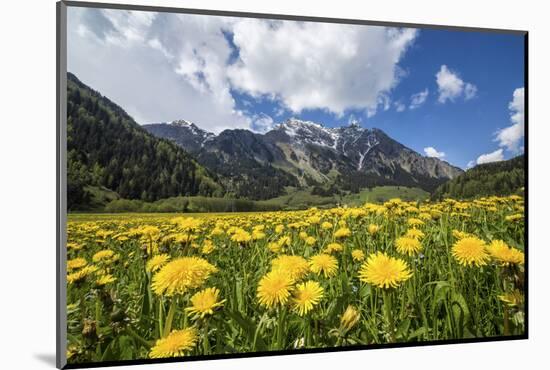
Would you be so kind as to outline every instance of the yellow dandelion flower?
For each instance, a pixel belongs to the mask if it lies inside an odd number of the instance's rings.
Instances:
[[[103,274],[105,275],[101,275],[96,281],[96,283],[98,286],[102,286],[115,282],[116,280],[116,278],[110,274]]]
[[[279,253],[280,252],[282,248],[280,244],[276,242],[271,242],[268,244],[268,248],[271,252],[275,253]]]
[[[264,276],[260,281],[257,290],[257,297],[261,305],[271,308],[279,304],[283,305],[287,302],[290,295],[290,290],[294,282],[290,275],[286,272],[281,270],[273,270]]]
[[[87,277],[97,271],[97,267],[88,265],[73,273],[67,275],[67,282],[70,284],[76,283],[84,281]]]
[[[418,239],[414,238],[405,237],[401,237],[396,239],[395,243],[397,251],[402,254],[406,254],[411,256],[417,253],[422,250],[422,246]]]
[[[303,316],[313,309],[313,306],[318,304],[324,295],[324,290],[317,281],[308,281],[297,285],[293,293],[292,301],[294,310],[297,311],[298,315]]]
[[[341,227],[334,233],[334,237],[337,238],[345,238],[350,236],[351,235],[351,231],[349,228],[345,227]]]
[[[111,260],[114,256],[114,252],[111,250],[103,250],[98,252],[93,255],[92,260],[97,263],[98,262],[105,262]]]
[[[314,245],[316,242],[316,238],[312,236],[305,238],[305,243],[310,246]]]
[[[197,237],[197,236],[187,233],[178,233],[173,236],[173,238],[175,243],[184,244],[190,243],[190,242],[194,241]]]
[[[202,258],[194,257],[182,257],[168,263],[164,266],[153,276],[152,283],[152,289],[158,295],[172,296],[175,294],[182,294],[191,289],[200,287],[209,277],[213,273],[218,269]]]
[[[379,230],[379,226],[375,224],[369,224],[367,228],[368,233],[372,235],[376,234]]]
[[[154,256],[147,262],[146,266],[146,270],[150,272],[154,272],[158,270],[163,266],[169,261],[170,257],[168,254],[159,254]]]
[[[432,219],[432,215],[431,214],[426,212],[423,212],[418,215],[419,218],[425,221],[430,221]]]
[[[159,339],[151,349],[149,356],[151,358],[157,358],[180,357],[184,356],[184,355],[195,347],[197,340],[197,330],[192,327],[184,329],[172,331],[167,337]]]
[[[67,270],[69,270],[69,271],[81,268],[87,265],[87,261],[83,258],[77,258],[67,261]]]
[[[289,246],[291,242],[291,237],[289,236],[283,236],[276,242],[282,247]]]
[[[283,232],[284,230],[284,225],[280,224],[275,227],[275,233],[279,234]]]
[[[255,240],[261,240],[265,238],[266,236],[266,235],[263,231],[259,230],[253,230],[252,235],[252,239]]]
[[[312,225],[316,225],[320,223],[321,218],[317,215],[313,215],[313,216],[308,217],[307,221]]]
[[[358,322],[360,318],[360,314],[359,313],[355,307],[351,305],[349,305],[346,309],[344,313],[342,315],[340,319],[340,323],[341,327],[345,329],[347,331],[351,330]]]
[[[421,240],[425,235],[421,230],[413,228],[406,231],[405,237],[410,238]]]
[[[203,222],[202,220],[198,218],[188,217],[176,217],[171,220],[172,223],[175,224],[181,229],[185,231],[197,231],[201,226]]]
[[[506,221],[510,221],[511,222],[523,220],[523,214],[515,214],[507,216],[505,218]]]
[[[500,263],[505,266],[513,264],[524,264],[524,253],[519,250],[515,248],[509,247],[504,241],[500,240],[494,240],[487,248],[491,256]]]
[[[83,245],[79,243],[73,242],[68,242],[66,246],[68,248],[66,249],[76,250],[74,251],[82,249]]]
[[[306,275],[309,270],[309,265],[307,261],[301,256],[288,255],[282,255],[272,260],[272,270],[281,270],[286,272],[290,275],[292,279],[296,280],[300,280]]]
[[[211,236],[217,236],[225,234],[223,229],[219,227],[215,227],[210,233]]]
[[[406,262],[402,260],[391,257],[381,252],[377,252],[377,253],[370,255],[365,263],[361,267],[359,271],[359,279],[363,282],[369,283],[380,288],[393,288],[409,279],[412,275]]]
[[[249,242],[252,238],[251,234],[244,230],[239,228],[240,229],[237,229],[233,235],[232,234],[231,240],[238,243],[245,243]]]
[[[351,254],[354,261],[360,262],[364,260],[365,259],[365,255],[363,251],[359,249],[354,249]]]
[[[333,224],[329,222],[326,221],[321,224],[321,228],[324,230],[329,230],[333,228]]]
[[[416,218],[409,218],[407,222],[409,226],[415,227],[424,225],[424,221],[421,220]]]
[[[341,244],[337,243],[331,243],[327,245],[324,252],[328,254],[335,252],[339,252],[343,251],[343,247]]]
[[[453,246],[452,251],[453,256],[458,260],[459,264],[466,266],[472,265],[481,266],[486,265],[489,258],[485,246],[485,242],[475,237],[467,237],[457,241]]]
[[[187,311],[192,314],[196,318],[203,318],[207,315],[212,315],[215,309],[222,306],[226,299],[219,301],[219,290],[216,288],[207,288],[199,292],[198,292],[191,297],[191,302],[192,306],[185,309]]]
[[[330,277],[336,275],[338,267],[338,262],[336,258],[330,255],[326,254],[320,254],[311,257],[309,262],[311,271],[317,274],[322,274],[326,277]]]
[[[155,226],[151,226],[147,225],[148,226],[144,226],[140,229],[142,237],[146,238],[144,239],[154,240],[158,239],[160,235],[160,230],[159,228]]]
[[[208,240],[204,240],[202,246],[202,253],[204,254],[208,254],[212,253],[215,249],[214,243],[210,240],[206,239]]]

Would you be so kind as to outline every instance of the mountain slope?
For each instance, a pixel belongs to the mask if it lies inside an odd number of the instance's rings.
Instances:
[[[180,195],[206,195],[221,194],[224,190],[212,174],[201,166],[181,148],[170,141],[158,138],[150,134],[141,127],[120,107],[79,81],[75,76],[68,73],[68,100],[67,109],[68,119],[67,136],[68,172],[68,205],[70,210],[77,208],[85,208],[91,197],[84,189],[90,185],[109,189],[128,199],[140,199],[150,201]]]
[[[463,174],[437,188],[432,196],[435,200],[449,197],[465,199],[483,196],[497,195],[501,196],[516,193],[524,187],[525,183],[525,156],[521,155],[506,161],[496,162],[478,165],[470,169]]]
[[[441,184],[461,174],[462,170],[436,158],[427,158],[402,145],[378,129],[365,129],[355,124],[338,128],[327,128],[313,122],[289,119],[263,135],[244,130],[226,130],[218,135],[208,134],[194,125],[193,130],[177,123],[145,125],[145,129],[154,134],[173,141],[197,156],[198,162],[222,176],[225,185],[237,195],[261,199],[284,194],[287,186],[302,187],[315,186],[337,191],[341,190],[356,192],[362,188],[383,185],[396,185],[416,187],[431,191]],[[257,181],[264,185],[258,186]]]
[[[164,123],[144,125],[143,128],[155,136],[163,138],[169,138],[182,147],[187,151],[192,153],[200,150],[205,142],[215,136],[215,135],[199,128],[194,123],[183,120],[178,120],[168,124]]]

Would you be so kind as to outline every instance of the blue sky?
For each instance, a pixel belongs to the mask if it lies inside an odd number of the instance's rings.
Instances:
[[[378,127],[398,141],[424,155],[436,156],[462,168],[475,164],[511,158],[523,151],[523,98],[524,76],[523,35],[435,30],[391,29],[382,27],[270,21],[203,16],[72,8],[69,12],[68,47],[68,69],[85,82],[122,106],[140,123],[163,122],[182,118],[193,121],[199,126],[214,132],[237,127],[263,132],[290,117],[314,121],[329,127],[345,125],[355,119],[365,128]]]

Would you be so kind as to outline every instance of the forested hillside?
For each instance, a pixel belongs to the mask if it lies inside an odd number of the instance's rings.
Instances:
[[[518,192],[525,184],[525,159],[524,154],[506,161],[496,162],[478,165],[452,180],[438,187],[431,197],[438,199],[449,197],[466,199],[483,196],[494,195],[507,195]]]
[[[82,83],[73,75],[68,73],[67,133],[68,179],[68,209],[72,210],[86,207],[90,200],[90,195],[86,188],[90,186],[103,187],[114,191],[124,198],[150,201],[177,196],[203,195],[208,196],[223,194],[223,190],[213,175],[203,168],[186,152],[171,141],[155,137],[144,130],[120,107]]]

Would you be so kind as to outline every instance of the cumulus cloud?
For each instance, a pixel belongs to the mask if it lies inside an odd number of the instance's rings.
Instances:
[[[428,157],[433,157],[441,159],[445,157],[445,154],[446,153],[437,151],[434,147],[428,147],[424,148],[425,155]]]
[[[409,106],[410,109],[416,109],[420,107],[420,106],[424,104],[428,96],[429,92],[428,88],[426,88],[426,89],[411,96],[411,102]]]
[[[513,125],[497,131],[495,140],[499,142],[499,146],[503,147],[510,151],[515,152],[522,151],[523,147],[521,143],[524,136],[524,87],[515,89],[513,94],[513,98],[508,107],[510,112],[510,120]]]
[[[271,130],[275,125],[274,120],[268,115],[262,113],[254,116],[253,119],[251,126],[251,130],[260,133],[265,133]]]
[[[119,104],[140,124],[184,119],[196,122],[205,129],[215,132],[228,128],[247,128],[262,130],[270,125],[269,119],[254,112],[239,110],[234,97],[234,91],[243,92],[255,98],[268,98],[275,102],[278,109],[274,116],[287,112],[298,113],[306,109],[322,109],[341,117],[347,109],[363,110],[369,117],[391,107],[391,93],[404,74],[398,64],[417,35],[417,30],[302,22],[278,21],[225,17],[116,10],[105,10],[70,7],[68,13],[68,69],[84,82]]]
[[[225,75],[224,66],[231,53],[222,31],[231,25],[227,18],[115,10],[104,10],[70,7],[68,11],[68,70],[74,73],[84,82],[119,104],[140,124],[171,121],[177,119],[184,119],[195,122],[208,131],[219,132],[228,127],[249,128],[253,120],[237,109]]]
[[[286,108],[295,113],[308,109],[321,108],[341,116],[347,108],[364,109],[371,117],[379,108],[388,109],[390,105],[389,93],[399,81],[400,72],[398,64],[407,49],[413,42],[418,32],[413,29],[392,29],[381,27],[363,27],[307,22],[271,21],[247,19],[236,23],[233,28],[233,41],[239,49],[239,61],[229,67],[228,76],[235,87],[254,96],[267,96],[280,101]]]
[[[438,91],[439,95],[438,100],[440,103],[444,103],[448,101],[452,102],[460,98],[467,100],[474,98],[477,93],[477,87],[473,84],[462,80],[457,72],[450,70],[446,65],[442,65],[440,69],[436,74],[436,82],[438,86]]]
[[[490,153],[484,154],[478,157],[476,163],[478,164],[482,164],[487,163],[496,162],[504,160],[503,149],[501,148],[502,149],[498,149],[495,151]]]

